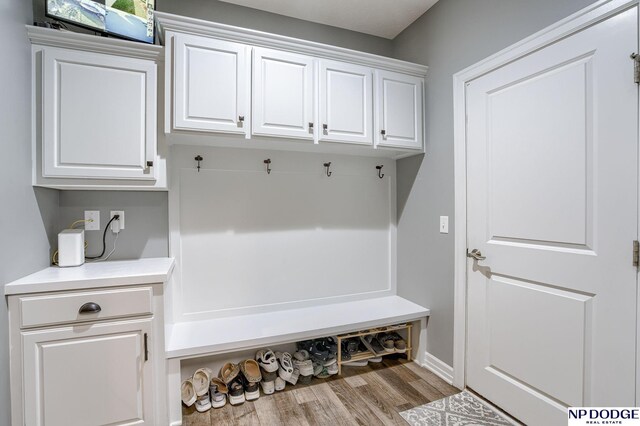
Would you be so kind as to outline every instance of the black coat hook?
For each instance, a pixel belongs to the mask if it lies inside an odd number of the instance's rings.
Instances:
[[[200,162],[203,161],[203,157],[201,155],[197,155],[195,158],[195,160],[197,163],[197,169],[199,173],[201,167]]]
[[[327,177],[330,177],[332,174],[331,170],[330,172],[331,162],[326,162],[328,163],[324,163],[324,166],[326,170],[326,173]]]
[[[263,161],[266,166],[267,175],[271,173],[270,163],[271,165],[271,159],[267,159]]]
[[[376,168],[378,171],[378,176],[381,180],[384,176],[384,174],[380,172],[382,171],[383,165],[377,165]]]

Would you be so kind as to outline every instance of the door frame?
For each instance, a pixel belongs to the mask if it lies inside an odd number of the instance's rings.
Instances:
[[[466,185],[467,181],[466,168],[467,159],[466,152],[466,106],[467,96],[465,88],[468,83],[496,69],[582,30],[624,10],[637,7],[639,0],[600,0],[585,8],[469,67],[453,75],[454,133],[454,189],[455,193],[454,224],[454,336],[453,359],[453,385],[463,389],[466,385],[467,298],[467,194]],[[640,360],[636,350],[636,389],[640,388]],[[640,338],[640,318],[636,314],[637,328]],[[636,405],[640,401],[636,390]]]

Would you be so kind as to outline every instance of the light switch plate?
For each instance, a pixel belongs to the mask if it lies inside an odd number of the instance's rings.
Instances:
[[[449,230],[449,220],[448,216],[440,216],[440,228],[439,226],[440,233],[448,234]]]
[[[84,217],[85,221],[84,226],[85,231],[96,230],[100,230],[100,211],[84,211]]]

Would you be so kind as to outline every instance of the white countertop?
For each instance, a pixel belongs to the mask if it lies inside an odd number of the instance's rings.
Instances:
[[[167,282],[173,270],[175,262],[173,258],[147,258],[145,259],[87,263],[77,267],[50,267],[37,272],[12,282],[5,285],[4,290],[5,296],[31,293],[85,289]]]

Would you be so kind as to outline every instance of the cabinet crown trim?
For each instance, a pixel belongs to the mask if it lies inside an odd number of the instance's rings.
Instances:
[[[426,76],[428,68],[427,66],[358,51],[295,38],[244,28],[156,11],[155,16],[159,29],[161,39],[164,43],[166,36],[166,32],[178,32],[199,35],[261,47],[273,48],[296,53],[368,66],[379,69],[387,70],[422,77]]]
[[[32,44],[72,49],[134,58],[147,59],[159,62],[164,61],[164,46],[145,44],[124,40],[100,37],[94,35],[77,33],[69,31],[64,31],[26,25],[28,37]]]

